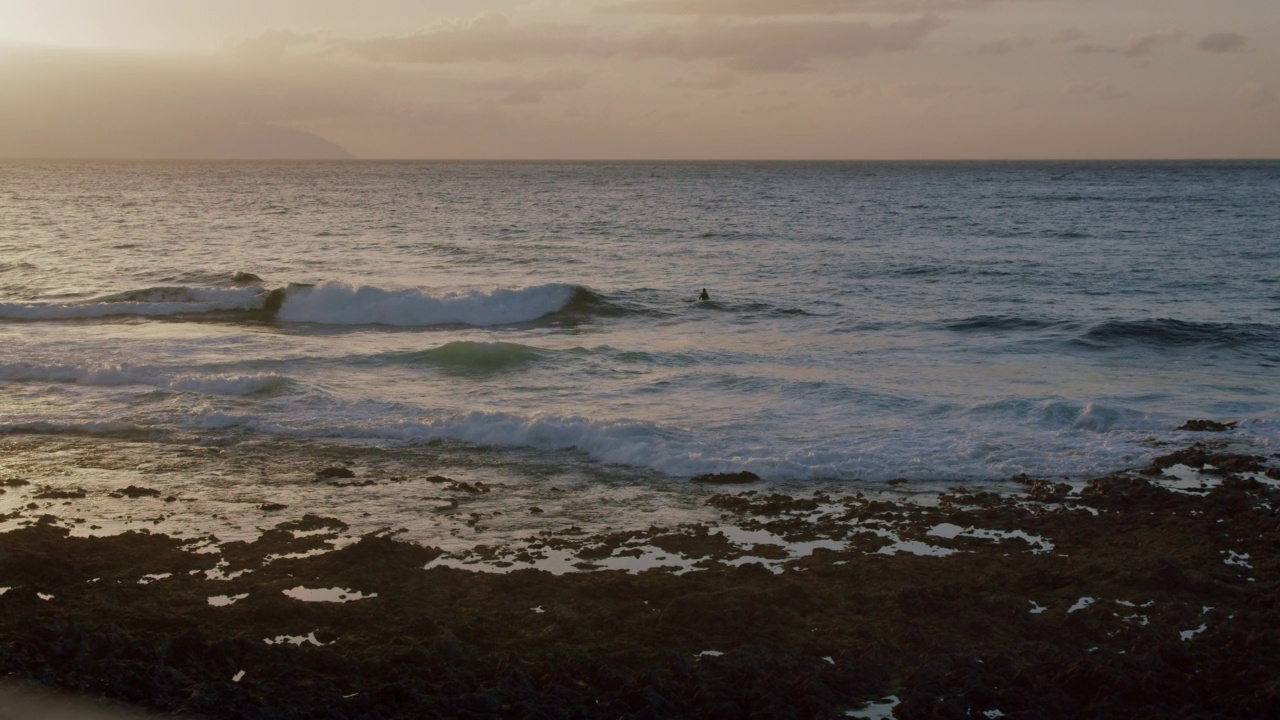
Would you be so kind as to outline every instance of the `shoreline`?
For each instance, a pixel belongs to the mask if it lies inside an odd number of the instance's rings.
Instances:
[[[80,538],[62,513],[81,501],[73,493],[28,507],[0,542],[0,671],[7,677],[190,717],[840,717],[1076,717],[1263,716],[1280,701],[1280,518],[1280,456],[1241,455],[1212,439],[1154,458],[1148,466],[1075,484],[1022,477],[1008,494],[954,487],[923,504],[853,493],[786,494],[734,486],[715,487],[704,500],[712,519],[603,533],[564,526],[515,542],[450,553],[404,540],[394,529],[342,540],[349,527],[339,513],[316,513],[278,523],[252,539],[185,538],[144,530]],[[8,495],[37,492],[42,478],[2,477]],[[149,487],[131,486],[136,501],[162,503]],[[462,496],[485,494],[472,483]]]

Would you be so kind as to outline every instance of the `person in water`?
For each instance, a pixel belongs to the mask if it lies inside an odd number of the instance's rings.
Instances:
[[[699,301],[707,301],[710,299],[707,290],[703,288],[698,298]]]

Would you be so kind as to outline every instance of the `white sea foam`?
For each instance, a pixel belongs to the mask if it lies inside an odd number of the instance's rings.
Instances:
[[[405,327],[426,327],[438,325],[492,326],[532,321],[563,308],[576,292],[575,286],[566,284],[547,284],[519,289],[476,290],[433,295],[418,289],[391,290],[370,286],[357,286],[340,282],[327,282],[314,287],[290,287],[277,317],[283,321],[347,325],[387,325]]]
[[[483,446],[579,451],[600,462],[653,470],[675,477],[748,470],[767,480],[850,479],[881,481],[903,476],[940,480],[959,479],[1001,479],[1020,471],[1037,472],[1036,457],[1018,450],[1016,440],[1003,447],[975,446],[972,439],[909,432],[813,447],[781,439],[748,445],[723,435],[633,419],[598,419],[577,415],[483,411],[426,413],[398,403],[368,402],[318,408],[299,415],[240,413],[210,407],[182,419],[190,427],[218,430],[240,427],[276,435],[311,438],[381,440],[416,444],[448,439]],[[1121,463],[1113,458],[1124,451],[1122,443],[1111,441],[1080,446],[1073,459],[1077,466],[1056,465],[1057,470],[1082,474]],[[903,458],[926,456],[931,462],[904,463]],[[983,427],[970,430],[972,436],[985,440]]]

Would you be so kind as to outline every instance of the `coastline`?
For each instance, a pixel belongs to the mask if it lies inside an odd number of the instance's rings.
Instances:
[[[1280,606],[1280,456],[1245,455],[1209,435],[1200,444],[1156,456],[1146,466],[1078,483],[1020,477],[1004,492],[956,487],[913,501],[905,488],[838,494],[715,485],[698,496],[713,518],[608,532],[560,526],[511,542],[449,552],[409,541],[392,529],[350,536],[350,519],[333,512],[303,514],[242,538],[180,537],[140,528],[108,536],[82,536],[85,523],[68,518],[87,493],[48,476],[19,476],[11,463],[3,478],[10,511],[0,545],[0,672],[10,678],[193,717],[884,717],[1128,717],[1263,716],[1280,701]],[[463,501],[504,489],[425,473],[404,481],[446,487]],[[133,484],[119,490],[121,502],[165,503],[158,489]],[[331,483],[355,483],[335,470]]]

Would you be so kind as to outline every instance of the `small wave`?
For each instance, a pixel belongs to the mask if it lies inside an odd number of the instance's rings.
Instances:
[[[82,435],[112,437],[134,437],[153,434],[153,429],[125,422],[64,422],[58,423],[43,421],[0,424],[0,434],[19,434]]]
[[[167,376],[158,368],[125,364],[107,364],[87,366],[65,364],[39,365],[27,363],[0,364],[0,381],[53,382],[105,387],[139,385],[177,392],[192,392],[215,395],[251,395],[273,393],[287,388],[290,382],[287,378],[269,374],[241,375],[220,375],[185,373]]]
[[[982,332],[1025,331],[1043,329],[1057,325],[1057,321],[1014,316],[992,315],[979,315],[960,320],[950,321],[943,324],[941,329],[959,332]]]
[[[1187,346],[1210,346],[1235,347],[1259,344],[1274,344],[1280,341],[1280,327],[1262,324],[1213,323],[1190,322],[1168,319],[1135,321],[1109,321],[1096,325],[1075,340],[1078,344],[1098,348],[1108,348],[1131,344],[1174,347]]]
[[[718,298],[704,301],[690,300],[698,309],[719,311],[731,313],[775,316],[779,317],[792,316],[806,316],[815,314],[800,308],[779,306],[768,303],[751,300],[738,300]]]
[[[401,327],[424,327],[449,325],[490,326],[531,322],[560,311],[591,310],[597,296],[584,288],[567,284],[547,284],[519,289],[476,290],[433,295],[418,289],[389,290],[371,286],[357,286],[341,282],[327,282],[313,287],[291,286],[286,289],[276,318],[283,321],[338,325],[385,325]]]
[[[545,356],[549,351],[517,343],[457,341],[427,350],[395,354],[388,357],[400,362],[432,365],[456,372],[494,372],[508,370],[528,364]]]
[[[908,277],[926,277],[962,273],[961,269],[942,266],[909,266],[897,270],[892,274]]]
[[[183,286],[163,286],[121,292],[81,301],[59,302],[0,303],[0,318],[27,321],[91,319],[124,316],[165,317],[234,311],[248,311],[261,310],[269,294],[257,287],[226,288],[206,288]]]

